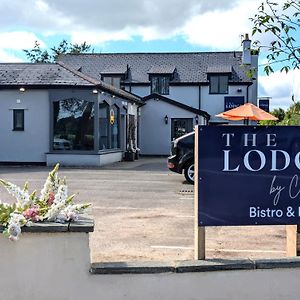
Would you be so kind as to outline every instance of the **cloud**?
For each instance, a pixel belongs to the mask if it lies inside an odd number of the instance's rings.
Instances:
[[[35,41],[39,41],[41,47],[45,47],[45,44],[34,34],[30,32],[22,31],[16,31],[12,32],[4,32],[0,33],[0,49],[7,49],[20,50],[30,48],[33,46]]]
[[[188,1],[178,0],[133,0],[129,1],[115,0],[105,1],[91,0],[87,1],[77,0],[15,0],[13,1],[5,0],[0,1],[0,10],[4,12],[1,17],[0,22],[1,29],[4,31],[10,31],[12,26],[15,28],[26,28],[26,31],[33,31],[46,36],[53,35],[58,32],[65,35],[71,35],[74,41],[88,32],[94,32],[94,38],[90,33],[88,36],[89,40],[99,42],[114,40],[119,36],[128,39],[134,36],[141,36],[143,40],[147,40],[163,38],[170,38],[182,31],[187,22],[198,15],[216,11],[216,7],[219,11],[232,9],[239,0],[225,0],[221,1],[215,0],[192,0]],[[211,20],[211,26],[218,24],[215,20]]]
[[[230,9],[216,10],[197,15],[190,19],[183,28],[182,32],[190,43],[193,44],[209,47],[214,49],[237,50],[241,45],[241,34],[247,33],[251,33],[251,23],[249,18],[255,11],[258,5],[257,1],[243,0],[245,1],[240,1]]]
[[[296,101],[300,101],[300,83],[298,79],[300,78],[300,70],[294,70],[287,73],[278,71],[268,76],[264,75],[265,76],[259,76],[258,81],[259,79],[259,90],[258,92],[259,96],[268,96],[272,97],[271,104],[272,108],[280,107],[285,108],[289,107],[292,103],[291,98],[293,94]]]
[[[7,51],[0,49],[0,62],[14,62],[12,63],[22,62],[22,59]]]

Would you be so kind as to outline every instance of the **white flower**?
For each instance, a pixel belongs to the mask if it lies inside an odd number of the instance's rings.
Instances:
[[[21,228],[19,224],[18,224],[13,223],[8,226],[8,233],[10,234],[9,238],[12,240],[18,240],[18,238],[21,232]]]
[[[9,182],[8,182],[1,180],[1,181],[6,189],[9,193],[10,194],[16,198],[17,202],[17,207],[21,208],[22,209],[26,206],[31,204],[32,200],[31,202],[30,196],[27,191],[22,190],[21,188]]]

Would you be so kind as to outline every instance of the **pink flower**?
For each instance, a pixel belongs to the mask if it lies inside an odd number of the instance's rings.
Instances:
[[[23,216],[27,219],[31,219],[33,221],[39,221],[39,209],[35,207],[31,207],[33,208],[28,208],[27,210],[23,212]]]
[[[48,206],[51,206],[53,204],[55,197],[55,196],[54,192],[50,192],[48,201],[47,202]]]

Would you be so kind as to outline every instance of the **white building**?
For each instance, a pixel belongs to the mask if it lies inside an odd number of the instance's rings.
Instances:
[[[214,116],[219,113],[247,102],[257,104],[257,55],[253,55],[251,51],[251,42],[246,34],[246,40],[243,41],[243,52],[208,52],[186,53],[137,53],[65,55],[60,58],[64,63],[89,76],[113,85],[141,97],[145,104],[141,107],[139,127],[139,146],[142,155],[168,155],[170,150],[170,141],[181,134],[191,131],[196,123],[201,124],[217,124],[225,122],[221,119]]]
[[[53,164],[57,162],[67,165],[102,165],[123,159],[132,159],[139,148],[142,155],[169,155],[171,140],[185,133],[192,131],[195,124],[219,124],[225,121],[214,115],[247,102],[257,103],[257,56],[251,53],[250,40],[246,39],[243,43],[243,52],[157,53],[90,54],[62,55],[57,64],[0,64],[0,137],[2,141],[0,149],[0,162],[31,162]]]

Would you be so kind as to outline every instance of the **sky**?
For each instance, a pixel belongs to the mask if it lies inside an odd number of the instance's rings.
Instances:
[[[56,45],[63,39],[76,43],[86,42],[91,45],[95,52],[107,53],[130,52],[187,52],[210,51],[241,51],[242,36],[248,32],[251,37],[252,25],[249,18],[254,16],[262,0],[126,0],[84,0],[0,0],[0,7],[1,14],[0,23],[0,62],[18,62],[27,61],[23,49],[32,49],[36,40],[42,47],[47,48]],[[272,97],[271,108],[281,107],[286,109],[291,103],[291,97],[294,93],[296,100],[300,101],[300,72],[292,71],[287,74],[277,71],[269,76],[264,75],[260,66],[258,79],[259,87],[258,96],[267,96]],[[263,65],[266,61],[263,52],[259,59],[259,65]]]

